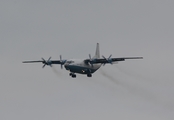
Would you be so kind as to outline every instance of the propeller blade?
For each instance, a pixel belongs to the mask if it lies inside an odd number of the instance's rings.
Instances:
[[[89,57],[91,61],[91,55],[89,53]]]
[[[44,58],[40,58],[45,62],[46,62]]]
[[[44,64],[42,68],[43,68],[47,65],[50,65],[48,66],[52,67],[51,63],[50,59],[51,61],[51,57],[48,57],[50,58],[46,61],[44,58],[40,58],[44,61],[41,62]]]
[[[50,61],[51,57],[50,58],[46,61]]]
[[[105,59],[106,59],[103,55],[101,56]]]
[[[113,54],[111,54],[108,59],[110,59],[112,55]]]
[[[106,60],[107,60],[103,55],[101,56]],[[103,63],[103,66],[105,66],[105,63]]]
[[[110,59],[112,55],[113,54],[111,54],[108,59],[108,61],[112,66],[113,62],[112,64],[112,59]]]
[[[112,54],[107,58],[103,56],[102,56],[108,63],[113,64],[112,61],[111,57],[112,55]],[[103,67],[105,64],[104,62]]]
[[[90,54],[89,53],[90,63],[93,68],[93,61]]]
[[[63,69],[63,66],[66,61],[64,60],[62,60],[62,55],[60,55],[60,57],[61,69]]]
[[[42,62],[43,64],[47,64],[46,60],[43,58],[42,59],[43,61]]]
[[[44,64],[42,68],[44,68],[46,64]]]
[[[62,61],[62,56],[60,54],[60,61]]]

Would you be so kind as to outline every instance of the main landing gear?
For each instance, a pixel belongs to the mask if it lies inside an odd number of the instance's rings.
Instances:
[[[76,74],[75,73],[71,73],[69,74],[72,78],[76,78]]]
[[[92,77],[92,74],[87,74],[87,77]]]
[[[69,73],[69,74],[72,78],[76,78],[76,74],[74,73]],[[90,74],[87,74],[87,77],[92,77],[92,74],[88,73]]]

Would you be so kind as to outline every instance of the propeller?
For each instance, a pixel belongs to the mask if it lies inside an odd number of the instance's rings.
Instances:
[[[112,54],[107,58],[103,56],[102,56],[108,63],[113,64],[112,61],[111,57],[112,55]],[[103,64],[103,65],[104,66],[106,63]]]
[[[43,57],[42,60],[43,60],[42,63],[45,64],[41,67],[43,68],[47,65],[51,66],[52,67],[50,59],[51,59],[51,57],[46,61]]]
[[[92,59],[90,53],[89,56],[90,61],[89,62],[93,68],[93,63],[95,60],[96,59]]]
[[[51,66],[52,67],[51,57],[46,61],[43,57],[42,60],[43,60],[42,63],[44,64],[42,68],[43,68],[47,65]],[[63,69],[63,65],[65,64],[66,60],[62,60],[62,56],[60,54],[60,61],[61,69]]]
[[[60,59],[61,69],[63,69],[63,65],[65,64],[66,60],[62,60],[62,56],[60,54]]]
[[[61,69],[63,69],[63,64],[64,64],[62,60],[62,56],[60,54],[60,57]]]
[[[61,69],[62,69],[64,64],[65,64],[67,60],[62,60],[62,56],[60,54],[60,60],[54,60],[52,61],[50,56],[48,60],[43,59],[45,58],[40,58],[43,60],[35,61],[23,61],[23,63],[31,63],[42,62],[44,65],[41,67],[43,68],[47,65],[51,67],[52,67],[52,64],[60,64],[61,65]]]

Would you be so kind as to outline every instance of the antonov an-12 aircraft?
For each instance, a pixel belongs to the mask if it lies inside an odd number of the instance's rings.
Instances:
[[[43,68],[47,65],[52,67],[52,64],[60,64],[61,66],[62,69],[64,64],[65,69],[71,72],[69,74],[72,78],[76,78],[76,73],[83,74],[87,75],[87,77],[92,77],[92,74],[98,70],[101,66],[102,65],[109,64],[107,63],[112,64],[116,63],[120,61],[125,61],[127,59],[143,59],[143,57],[128,57],[114,58],[110,57],[113,55],[111,55],[107,58],[103,56],[100,59],[99,43],[97,43],[95,55],[93,58],[89,53],[89,58],[81,60],[75,59],[63,60],[60,54],[60,60],[51,60],[51,56],[46,62],[46,60],[42,58],[42,60],[38,61],[25,61],[22,63],[35,63],[40,62],[44,64],[42,68]]]

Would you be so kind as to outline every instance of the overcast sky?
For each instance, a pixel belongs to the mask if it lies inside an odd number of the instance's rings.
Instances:
[[[168,0],[89,0],[87,1],[77,0],[9,0],[0,0],[0,54],[1,58],[0,67],[0,120],[58,120],[114,120],[119,119],[123,120],[127,119],[132,120],[170,120],[174,119],[174,57],[173,53],[174,49],[174,0]],[[65,69],[61,70],[59,65],[55,65],[53,68],[47,67],[42,69],[42,63],[34,64],[21,64],[25,60],[40,60],[42,56],[47,60],[50,56],[55,60],[59,59],[60,54],[64,59],[77,58],[88,58],[88,54],[94,55],[97,41],[100,45],[100,53],[107,57],[111,54],[115,57],[120,57],[143,56],[144,60],[127,60],[115,65],[106,65],[95,73],[92,78],[87,78],[86,75],[77,75],[77,79],[72,79],[69,74]]]

